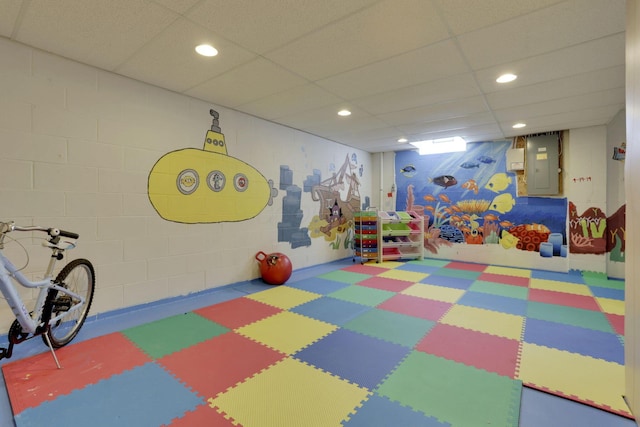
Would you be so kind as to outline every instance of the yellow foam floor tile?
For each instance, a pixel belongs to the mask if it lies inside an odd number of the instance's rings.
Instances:
[[[417,283],[430,275],[427,273],[423,273],[408,271],[393,269],[391,269],[377,275],[377,277],[381,277]]]
[[[451,308],[443,317],[439,322],[450,325],[516,340],[520,340],[524,325],[524,317],[510,314],[492,311],[468,306],[456,305]]]
[[[529,287],[532,289],[538,289],[572,294],[576,295],[593,296],[591,291],[588,286],[580,284],[543,279],[531,278]]]
[[[418,283],[411,286],[401,292],[403,294],[442,302],[455,303],[464,295],[465,291],[463,290],[438,286],[435,285],[423,284]]]
[[[294,313],[285,311],[251,324],[242,327],[234,330],[244,336],[287,354],[292,354],[325,336],[337,329],[337,326]]]
[[[286,286],[279,286],[267,290],[248,295],[246,297],[260,302],[286,310],[291,308],[321,297],[322,295]]]
[[[321,427],[342,425],[342,421],[355,411],[368,396],[370,391],[293,359],[287,358],[270,368],[241,383],[215,398],[209,399],[209,406],[225,414],[243,427],[287,427],[314,426]]]
[[[484,272],[489,273],[510,276],[529,278],[531,277],[531,270],[515,268],[495,266],[488,266]]]
[[[596,300],[601,308],[603,312],[611,314],[624,315],[625,311],[625,302],[623,301],[608,298],[596,297]]]
[[[518,379],[522,380],[524,384],[562,394],[570,398],[585,400],[608,406],[615,412],[622,413],[629,413],[629,410],[623,399],[624,389],[624,366],[616,363],[555,349],[524,342],[522,348]]]

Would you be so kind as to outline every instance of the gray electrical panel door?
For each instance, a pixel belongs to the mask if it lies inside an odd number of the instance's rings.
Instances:
[[[528,195],[557,195],[559,188],[559,169],[558,135],[544,135],[527,138],[526,161],[526,169],[527,191]]]

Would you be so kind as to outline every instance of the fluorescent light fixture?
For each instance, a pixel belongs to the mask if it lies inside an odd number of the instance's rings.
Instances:
[[[344,117],[351,115],[351,111],[347,110],[348,109],[339,110],[337,114]]]
[[[526,127],[526,124],[524,123],[517,123],[512,126],[514,129],[518,129]]]
[[[506,83],[511,82],[517,79],[517,75],[511,74],[512,73],[508,73],[500,76],[496,79],[496,82],[501,83]]]
[[[409,141],[405,138],[403,137],[401,138],[400,138],[396,141],[400,143],[405,143]]]
[[[195,49],[197,53],[203,56],[212,57],[217,55],[219,51],[212,46],[207,44],[203,44],[202,45],[198,45]]]
[[[456,137],[410,142],[410,144],[418,148],[419,155],[436,154],[466,151],[466,142],[463,138],[456,136]]]

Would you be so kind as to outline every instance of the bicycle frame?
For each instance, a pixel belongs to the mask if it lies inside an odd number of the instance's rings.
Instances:
[[[53,271],[57,257],[57,253],[61,253],[62,249],[56,248],[52,248],[54,252],[48,266],[44,279],[37,281],[31,281],[18,270],[4,254],[0,251],[0,263],[4,266],[0,270],[0,291],[8,303],[13,313],[25,332],[32,334],[40,333],[46,330],[42,321],[42,316],[44,304],[49,290],[53,289],[68,295],[80,301],[75,304],[66,312],[48,320],[47,324],[53,324],[69,313],[80,309],[85,302],[85,298],[55,283],[52,279]],[[18,293],[16,288],[13,284],[12,277],[21,285],[28,288],[40,288],[33,312],[30,314]]]

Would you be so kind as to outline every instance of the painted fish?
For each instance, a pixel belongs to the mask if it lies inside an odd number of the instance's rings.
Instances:
[[[477,184],[475,180],[471,179],[469,179],[469,180],[462,184],[461,187],[470,191],[472,191],[475,193],[473,194],[478,194],[479,189]]]
[[[446,203],[451,203],[450,199],[449,198],[446,194],[440,194],[437,196],[441,199],[440,200]]]
[[[451,208],[454,209],[452,210],[456,212],[460,212],[462,211],[460,207],[456,205],[452,205]]]
[[[401,173],[406,174],[415,174],[416,170],[416,168],[412,165],[407,165],[401,169],[400,170]]]
[[[432,195],[426,195],[422,198],[426,201],[431,202],[436,201],[436,198]]]
[[[494,221],[498,220],[498,217],[495,215],[492,214],[488,214],[484,216],[484,220],[487,221]]]
[[[480,156],[477,160],[481,162],[486,164],[490,164],[495,162],[495,159],[492,158],[487,156]]]
[[[511,211],[516,202],[512,195],[508,193],[503,194],[499,195],[494,198],[490,205],[490,209],[498,212],[503,214]]]
[[[436,209],[432,206],[426,206],[425,209],[429,211],[434,212],[435,210]]]
[[[460,167],[467,169],[475,168],[479,168],[479,163],[475,162],[468,162],[468,161],[461,164]]]
[[[457,184],[457,181],[455,177],[450,175],[442,175],[435,178],[430,178],[430,182],[432,182],[437,185],[445,188],[445,189],[449,187]]]
[[[508,228],[514,225],[509,221],[504,221],[500,222],[499,224],[501,227]]]
[[[506,189],[512,181],[512,178],[505,173],[495,173],[490,179],[485,188],[492,191],[497,193],[502,191]]]
[[[519,240],[520,239],[516,237],[505,230],[502,230],[500,241],[501,246],[505,249],[510,249],[516,246]]]

